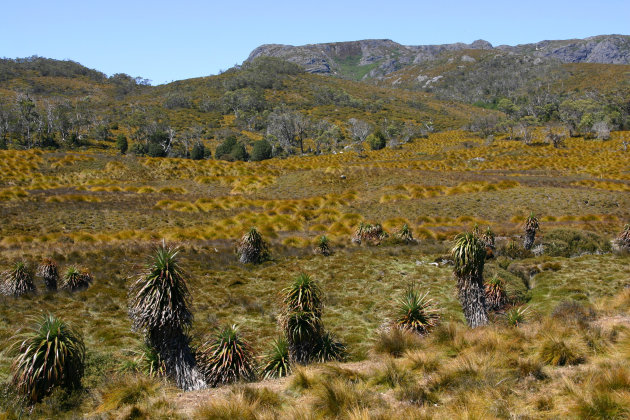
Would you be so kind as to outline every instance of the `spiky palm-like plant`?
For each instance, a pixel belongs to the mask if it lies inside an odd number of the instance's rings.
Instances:
[[[13,382],[19,392],[24,395],[32,402],[36,402],[51,392],[54,387],[58,386],[72,389],[79,387],[84,372],[85,356],[85,349],[82,337],[61,320],[49,314],[41,317],[35,324],[32,329],[21,336],[22,340],[19,344],[19,354],[12,365],[13,375]]]
[[[400,230],[396,233],[396,237],[400,240],[408,244],[417,242],[413,237],[412,231],[410,227],[405,223]]]
[[[255,379],[257,375],[257,371],[252,351],[249,345],[241,336],[236,325],[232,325],[220,330],[201,350],[198,356],[198,365],[206,380],[210,386],[214,386],[232,383],[239,381],[251,381]]]
[[[352,238],[352,242],[360,245],[365,242],[370,245],[379,245],[383,239],[388,236],[386,232],[383,229],[381,225],[377,223],[373,225],[368,223],[361,222],[357,228]]]
[[[7,295],[17,297],[21,296],[25,294],[34,292],[36,289],[33,280],[33,274],[26,263],[21,261],[14,264],[13,268],[4,272],[3,277],[4,283],[2,292]]]
[[[327,236],[323,235],[318,239],[317,244],[314,250],[314,253],[319,255],[328,256],[332,255],[332,251],[330,246],[330,242]]]
[[[177,260],[178,250],[162,244],[155,251],[149,263],[147,272],[141,274],[131,287],[129,301],[129,314],[135,330],[144,331],[147,344],[155,349],[164,363],[167,375],[173,378],[177,386],[185,390],[199,389],[205,387],[205,382],[196,367],[195,359],[190,348],[187,332],[194,318],[190,312],[191,298],[186,284],[185,275]]]
[[[284,310],[279,320],[289,345],[289,353],[292,362],[307,363],[313,359],[316,346],[324,331],[321,319],[323,303],[321,290],[315,281],[309,276],[303,273],[296,277],[291,285],[283,291],[283,298]]]
[[[618,247],[622,250],[626,251],[630,251],[630,224],[626,224],[623,230],[618,236],[615,241]]]
[[[485,303],[485,293],[483,281],[483,270],[486,256],[485,247],[481,241],[472,233],[464,233],[457,236],[454,248],[452,250],[452,255],[454,262],[454,273],[457,279],[457,283],[459,299],[463,309],[464,315],[469,326],[473,328],[484,325],[488,323],[488,318]]]
[[[58,266],[55,261],[49,258],[44,258],[38,268],[37,273],[43,280],[46,286],[49,291],[53,291],[57,290],[58,282],[59,279]]]
[[[64,275],[64,281],[61,289],[66,289],[72,291],[77,291],[87,289],[92,283],[93,279],[90,273],[86,270],[80,270],[75,266],[69,266]]]
[[[289,374],[291,370],[289,356],[289,348],[287,340],[282,337],[274,340],[270,349],[264,356],[262,360],[263,364],[261,369],[261,373],[264,379],[284,377]]]
[[[330,361],[344,361],[347,355],[347,350],[345,345],[336,339],[334,335],[328,332],[324,331],[317,344],[314,359],[319,362],[324,363]]]
[[[395,325],[400,328],[409,330],[422,335],[428,334],[432,328],[436,326],[439,319],[439,315],[436,310],[431,299],[427,298],[428,292],[422,295],[414,288],[411,286],[399,300],[399,305],[398,314],[395,320]]]
[[[270,259],[270,255],[268,245],[264,240],[256,228],[252,227],[241,239],[237,245],[237,253],[239,256],[239,261],[242,263],[251,263],[258,264]]]
[[[530,250],[534,244],[536,232],[539,230],[539,221],[537,217],[532,213],[531,213],[529,217],[526,219],[524,228],[525,232],[525,237],[523,245],[525,249]]]
[[[495,235],[491,228],[488,226],[484,232],[484,233],[479,236],[480,239],[484,244],[486,248],[486,257],[491,259],[494,255],[495,248]]]
[[[485,290],[486,306],[489,311],[493,311],[501,309],[508,303],[508,299],[505,288],[505,281],[496,275],[485,283]]]

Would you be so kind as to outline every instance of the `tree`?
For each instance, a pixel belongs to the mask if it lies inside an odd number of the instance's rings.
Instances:
[[[202,389],[206,384],[197,368],[190,346],[187,332],[192,323],[193,316],[190,311],[191,299],[184,273],[177,258],[178,249],[162,245],[155,250],[145,273],[141,274],[132,286],[130,294],[129,313],[135,330],[143,331],[148,345],[156,351],[164,362],[167,374],[174,379],[178,387],[185,390]]]
[[[24,139],[26,148],[30,149],[33,145],[32,133],[35,128],[35,124],[38,117],[35,102],[27,95],[18,95],[16,107],[17,105],[18,122],[23,139]]]
[[[274,112],[269,115],[267,133],[276,137],[283,148],[288,151],[294,148],[299,147],[302,154],[304,153],[304,147],[303,142],[307,135],[310,128],[310,120],[305,116],[297,112],[280,110]]]
[[[251,155],[251,161],[260,161],[272,158],[272,146],[265,138],[254,143]]]
[[[350,134],[353,140],[357,142],[363,142],[367,137],[370,133],[372,128],[371,128],[370,124],[365,121],[354,118],[348,119],[348,126]]]
[[[472,233],[464,233],[457,236],[455,241],[455,245],[452,251],[452,255],[454,262],[454,273],[457,279],[458,296],[468,325],[472,328],[488,324],[488,319],[485,301],[485,290],[483,282],[483,272],[486,255],[485,245]]]
[[[116,143],[116,147],[119,151],[121,155],[125,155],[128,149],[128,143],[127,139],[125,135],[121,133],[117,137]]]

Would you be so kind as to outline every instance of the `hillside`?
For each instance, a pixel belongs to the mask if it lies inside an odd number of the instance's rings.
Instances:
[[[536,43],[513,46],[502,45],[494,48],[488,41],[478,40],[470,44],[460,43],[451,44],[406,46],[390,40],[367,40],[344,42],[313,44],[298,46],[270,44],[261,46],[252,51],[247,61],[252,61],[255,57],[266,56],[278,57],[303,66],[307,72],[331,75],[358,80],[362,80],[382,77],[406,67],[439,59],[445,53],[464,50],[487,50],[497,52],[503,51],[521,55],[529,55],[535,58],[549,58],[568,63],[630,64],[630,36],[618,35],[604,35],[583,39],[543,41]]]

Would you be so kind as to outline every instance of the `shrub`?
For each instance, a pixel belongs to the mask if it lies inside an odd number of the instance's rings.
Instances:
[[[58,266],[55,261],[49,258],[44,258],[42,262],[38,268],[38,275],[42,277],[47,289],[51,291],[57,290],[58,283],[59,277],[58,270]]]
[[[16,262],[12,269],[8,270],[3,273],[4,284],[2,290],[3,294],[11,296],[18,297],[28,293],[33,293],[36,289],[33,280],[33,275],[27,264],[24,262]]]
[[[611,245],[609,241],[602,237],[592,232],[583,231],[572,229],[561,228],[552,230],[546,234],[543,244],[548,255],[553,256],[570,257],[585,254],[590,254],[602,252],[607,252],[611,250]]]
[[[283,338],[275,339],[271,348],[265,355],[263,359],[263,365],[261,371],[261,373],[264,379],[284,377],[290,373],[291,369],[289,359],[289,349],[287,340]]]
[[[260,234],[255,227],[252,227],[241,239],[237,246],[237,253],[239,256],[239,261],[242,263],[248,263],[259,264],[270,259],[270,255],[267,242],[265,242]]]
[[[132,147],[131,148],[131,152],[136,156],[143,156],[146,154],[146,150],[144,146],[140,143],[133,143]]]
[[[318,362],[324,363],[330,361],[343,361],[347,355],[347,351],[345,345],[334,337],[331,333],[324,331],[316,345],[314,359]]]
[[[87,289],[91,284],[93,280],[91,275],[88,271],[84,270],[80,271],[77,267],[73,266],[68,267],[64,276],[64,282],[61,289],[66,289],[72,291],[77,291]]]
[[[36,402],[49,393],[57,386],[70,389],[79,388],[84,371],[85,357],[85,349],[82,338],[74,330],[61,320],[49,314],[43,316],[33,325],[32,329],[24,334],[19,349],[19,355],[13,364],[13,382],[20,393],[26,395],[31,402]]]
[[[428,291],[422,296],[415,288],[410,287],[398,302],[399,305],[398,314],[395,320],[395,325],[400,328],[409,330],[422,336],[428,334],[436,325],[439,319],[439,316],[431,299],[427,299]]]
[[[272,146],[267,140],[263,139],[258,141],[254,142],[252,151],[251,156],[251,161],[260,161],[270,159],[272,156]]]
[[[119,134],[117,137],[116,143],[116,147],[122,155],[126,154],[126,153],[128,149],[128,143],[127,139],[123,134]]]
[[[208,152],[204,144],[200,142],[196,142],[193,147],[191,151],[190,158],[193,160],[200,160],[204,159],[207,155]]]
[[[369,135],[366,139],[367,142],[371,149],[372,150],[380,150],[386,147],[386,139],[384,135],[380,130],[376,130],[375,132]]]
[[[406,244],[410,244],[417,243],[413,236],[411,228],[405,223],[397,233],[396,231],[396,239]]]
[[[200,369],[209,385],[214,386],[236,382],[241,380],[250,381],[255,379],[256,375],[256,369],[252,352],[249,344],[240,336],[237,325],[232,325],[221,330],[215,335],[211,341],[207,343],[198,356]]]

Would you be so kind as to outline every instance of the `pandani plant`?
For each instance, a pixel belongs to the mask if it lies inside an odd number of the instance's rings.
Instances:
[[[56,262],[50,258],[44,258],[38,268],[37,273],[43,280],[46,287],[49,291],[53,291],[57,290],[59,278],[58,266]]]
[[[2,290],[3,294],[10,296],[18,297],[26,294],[35,292],[36,288],[33,279],[33,275],[27,263],[20,261],[14,264],[12,268],[3,273],[3,281]]]
[[[237,245],[237,253],[239,256],[239,261],[244,264],[248,263],[259,264],[270,259],[269,247],[255,227],[252,227],[240,240]]]
[[[451,252],[454,263],[454,274],[457,279],[458,296],[468,325],[472,328],[485,325],[488,323],[485,298],[485,290],[483,280],[483,271],[486,257],[485,246],[477,237],[473,232],[459,234],[455,239],[455,244]]]
[[[539,229],[539,221],[537,217],[532,213],[531,213],[529,217],[526,219],[524,228],[525,236],[523,245],[526,250],[530,250],[533,246],[535,239],[536,233]]]
[[[164,364],[166,374],[174,380],[178,387],[184,390],[193,390],[205,387],[205,381],[197,368],[195,358],[190,347],[190,340],[187,334],[194,318],[190,310],[192,302],[187,285],[186,276],[178,261],[178,248],[167,247],[164,243],[155,250],[148,263],[146,272],[139,275],[131,287],[129,298],[129,315],[132,321],[133,330],[144,332],[146,344],[155,350]]]
[[[32,403],[38,402],[56,387],[62,387],[68,389],[75,389],[80,387],[85,365],[85,347],[81,335],[71,328],[68,324],[51,314],[47,314],[36,320],[31,328],[21,335],[16,345],[19,349],[19,353],[12,365],[13,376],[12,381],[18,392],[26,397]]]
[[[236,325],[232,325],[222,329],[209,341],[202,348],[198,355],[198,365],[200,370],[204,376],[207,383],[211,386],[233,383],[239,381],[251,381],[255,379],[257,375],[257,371],[252,350],[248,343],[242,337]]]
[[[428,298],[428,292],[421,294],[412,284],[405,292],[398,302],[398,312],[394,322],[396,327],[414,332],[422,336],[427,335],[437,324],[439,320],[439,315],[432,300]]]

